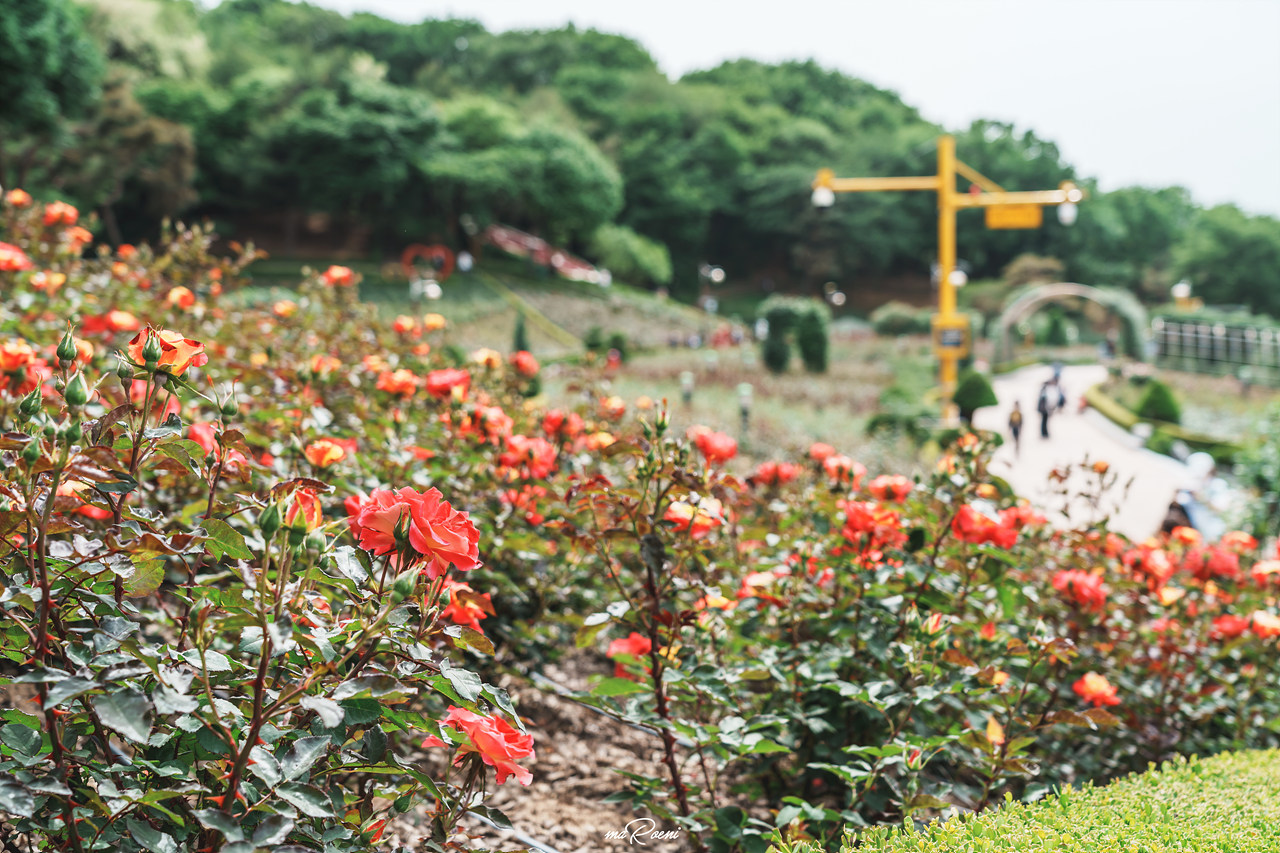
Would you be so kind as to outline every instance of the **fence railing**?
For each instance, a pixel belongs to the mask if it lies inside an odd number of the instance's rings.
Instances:
[[[1154,360],[1157,365],[1165,368],[1218,375],[1230,375],[1248,383],[1280,386],[1280,329],[1243,325],[1181,321],[1156,316],[1151,323],[1151,342],[1154,348]]]

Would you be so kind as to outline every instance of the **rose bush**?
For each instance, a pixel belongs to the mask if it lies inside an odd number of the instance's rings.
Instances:
[[[1242,533],[1208,544],[1189,531],[1131,544],[1099,521],[1055,530],[988,473],[989,439],[963,435],[927,476],[909,478],[821,443],[793,459],[747,460],[732,437],[702,428],[678,436],[662,406],[629,404],[593,381],[611,368],[586,368],[582,409],[541,411],[527,398],[541,368],[530,356],[459,352],[442,317],[384,318],[358,300],[358,275],[343,267],[307,272],[297,294],[256,304],[241,288],[252,246],[214,256],[209,233],[190,227],[167,233],[159,246],[85,252],[85,220],[20,197],[0,208],[0,290],[0,535],[3,539],[0,644],[14,705],[0,723],[0,831],[62,850],[366,850],[380,842],[398,812],[422,810],[428,849],[448,849],[464,811],[484,813],[489,780],[521,783],[537,772],[535,748],[497,677],[575,652],[597,673],[580,700],[654,733],[662,757],[651,773],[620,777],[616,799],[681,826],[695,849],[762,851],[775,834],[834,846],[842,828],[912,820],[947,805],[982,810],[1006,794],[1032,799],[1061,781],[1107,778],[1174,754],[1275,744],[1280,701],[1275,685],[1277,555]],[[1115,477],[1099,465],[1086,467],[1100,493]]]

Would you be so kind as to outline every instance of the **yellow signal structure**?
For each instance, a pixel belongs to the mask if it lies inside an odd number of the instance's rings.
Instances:
[[[833,206],[836,193],[847,192],[927,190],[936,192],[938,199],[938,311],[932,322],[935,350],[940,362],[940,383],[944,400],[944,417],[954,418],[954,408],[950,401],[955,388],[959,362],[968,355],[971,347],[971,334],[967,316],[956,311],[956,230],[955,217],[958,210],[969,208],[984,208],[987,228],[1000,229],[1036,228],[1042,226],[1044,206],[1058,206],[1060,222],[1069,225],[1075,220],[1077,203],[1085,198],[1085,192],[1071,182],[1065,181],[1054,191],[1011,192],[956,158],[954,137],[945,135],[938,138],[937,174],[928,176],[839,178],[829,169],[820,169],[812,184],[814,206],[821,208]],[[969,180],[976,191],[960,192],[956,189],[957,175]]]

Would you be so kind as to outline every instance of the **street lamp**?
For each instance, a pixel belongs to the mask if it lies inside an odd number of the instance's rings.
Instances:
[[[687,407],[691,406],[695,382],[695,374],[691,371],[686,370],[681,372],[680,377],[681,395],[683,404]]]
[[[956,277],[956,212],[965,208],[984,208],[988,229],[1036,228],[1042,225],[1043,206],[1059,206],[1059,220],[1068,225],[1075,221],[1077,214],[1076,204],[1085,198],[1085,192],[1069,181],[1064,181],[1056,191],[1010,192],[956,158],[954,137],[945,135],[938,138],[937,173],[930,176],[837,178],[831,169],[820,169],[812,184],[812,202],[817,209],[833,206],[836,192],[903,190],[935,191],[938,198],[938,311],[932,318],[935,351],[940,363],[940,381],[947,411],[951,409],[950,396],[955,388],[959,361],[969,354],[971,334],[968,317],[957,310],[955,289],[968,279]],[[971,191],[963,193],[956,191],[957,175],[972,182]]]
[[[745,436],[748,430],[750,415],[753,403],[753,387],[751,383],[747,382],[743,382],[737,385],[737,390],[741,420],[741,433]]]

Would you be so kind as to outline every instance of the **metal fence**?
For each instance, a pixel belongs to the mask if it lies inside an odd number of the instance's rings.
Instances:
[[[1155,364],[1165,368],[1218,375],[1230,375],[1250,383],[1280,386],[1280,329],[1263,327],[1209,323],[1186,322],[1157,317],[1152,320],[1151,327]]]

